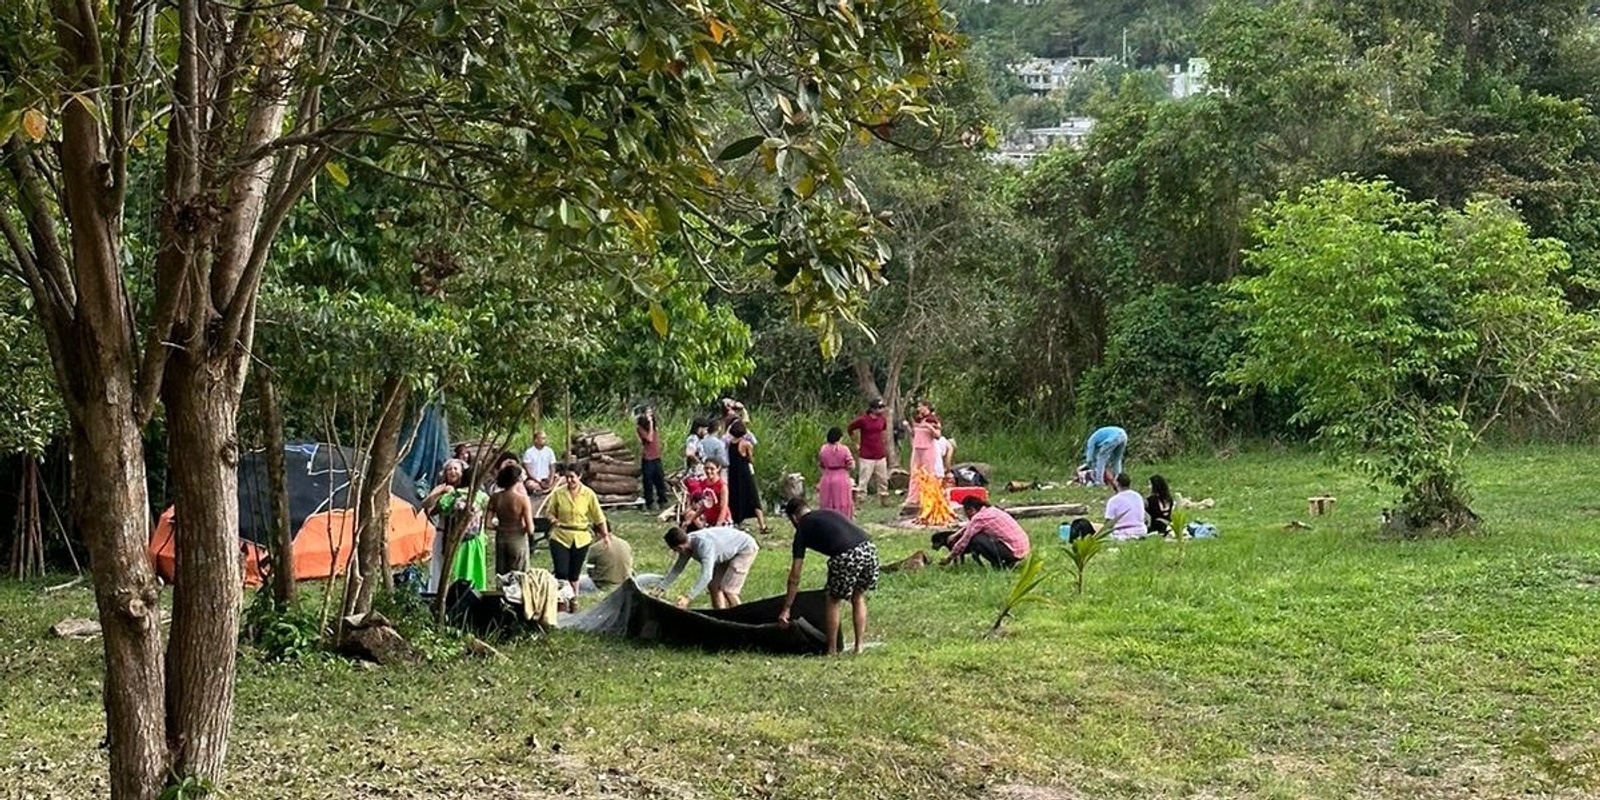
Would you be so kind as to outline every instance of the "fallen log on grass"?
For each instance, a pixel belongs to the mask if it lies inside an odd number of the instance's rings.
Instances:
[[[996,505],[1014,518],[1021,519],[1064,516],[1081,516],[1088,513],[1088,505],[1081,503],[1064,503],[1060,504],[1013,506]]]

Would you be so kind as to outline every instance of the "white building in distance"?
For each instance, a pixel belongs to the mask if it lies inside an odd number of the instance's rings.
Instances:
[[[1166,74],[1169,94],[1174,99],[1181,99],[1208,92],[1207,78],[1209,65],[1205,58],[1191,58],[1184,64],[1173,64]]]

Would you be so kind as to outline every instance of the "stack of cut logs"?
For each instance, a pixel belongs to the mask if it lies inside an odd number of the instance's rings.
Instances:
[[[597,494],[602,505],[635,504],[641,494],[641,464],[622,438],[614,432],[603,429],[588,429],[576,435],[572,443],[572,450],[582,469],[585,483]]]

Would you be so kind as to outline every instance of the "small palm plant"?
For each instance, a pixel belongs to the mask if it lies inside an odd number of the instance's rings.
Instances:
[[[1044,569],[1044,559],[1036,552],[1032,552],[1018,567],[1018,574],[1016,580],[1002,605],[998,616],[989,632],[992,635],[997,635],[1006,619],[1011,616],[1023,603],[1042,599],[1033,595],[1034,591],[1052,575]]]
[[[1173,529],[1172,534],[1175,538],[1179,547],[1179,561],[1186,560],[1187,541],[1191,538],[1188,529],[1191,518],[1191,512],[1186,509],[1175,509],[1172,515],[1172,523]]]
[[[1103,531],[1087,536],[1083,536],[1073,540],[1066,545],[1066,550],[1073,565],[1075,577],[1075,594],[1082,595],[1084,578],[1088,564],[1105,549],[1105,542],[1108,536],[1108,531]]]
[[[1188,532],[1187,528],[1191,520],[1191,512],[1187,509],[1175,509],[1172,514],[1172,519],[1173,535],[1181,541],[1189,538]]]

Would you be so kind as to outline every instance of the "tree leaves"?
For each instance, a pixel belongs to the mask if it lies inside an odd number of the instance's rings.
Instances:
[[[754,151],[763,144],[766,139],[764,135],[755,135],[734,141],[722,149],[715,159],[719,161],[729,161],[736,160]]]
[[[23,113],[21,119],[21,128],[26,136],[35,143],[43,140],[47,131],[47,120],[43,113],[36,108],[28,108]]]
[[[344,168],[334,161],[328,161],[323,167],[333,182],[342,188],[348,187],[350,183],[350,179]]]
[[[666,338],[668,331],[668,318],[665,309],[661,306],[659,302],[652,301],[649,306],[649,316],[652,327],[659,337]]]
[[[1231,308],[1244,322],[1246,346],[1225,376],[1233,384],[1292,394],[1299,402],[1298,421],[1319,427],[1323,443],[1378,481],[1401,489],[1402,515],[1413,526],[1456,525],[1469,517],[1461,463],[1486,426],[1517,398],[1550,398],[1600,376],[1594,357],[1600,333],[1596,318],[1572,311],[1553,280],[1569,263],[1559,243],[1531,238],[1527,227],[1503,201],[1470,203],[1464,211],[1440,210],[1432,204],[1407,201],[1396,187],[1384,181],[1328,180],[1272,204],[1261,216],[1259,247],[1248,255],[1257,274],[1234,281]]]

